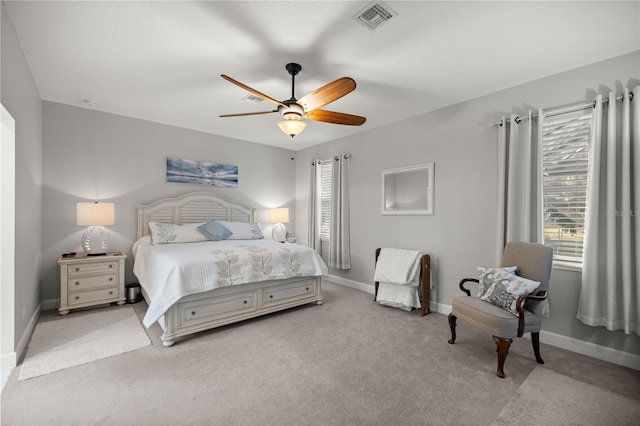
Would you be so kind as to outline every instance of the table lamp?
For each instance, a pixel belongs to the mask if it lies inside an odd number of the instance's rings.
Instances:
[[[111,225],[115,225],[115,203],[84,202],[79,202],[77,205],[77,226],[88,226],[82,235],[81,246],[88,256],[106,255],[109,247],[109,234],[105,226]]]
[[[274,241],[284,242],[286,238],[286,228],[284,224],[289,222],[289,208],[274,208],[269,211],[270,222],[274,224],[272,231],[272,237]]]

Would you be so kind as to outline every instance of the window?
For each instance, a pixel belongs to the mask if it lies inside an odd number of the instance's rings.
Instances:
[[[542,124],[543,189],[544,203],[544,244],[554,248],[554,263],[577,267],[582,266],[587,187],[589,140],[592,115],[592,110],[545,117]]]
[[[331,160],[321,161],[320,197],[320,240],[326,242],[330,241],[331,217],[331,191],[332,175],[333,161]]]

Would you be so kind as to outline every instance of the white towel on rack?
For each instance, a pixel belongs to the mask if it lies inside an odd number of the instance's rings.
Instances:
[[[421,262],[420,261],[423,253],[419,251],[408,250],[392,248],[382,248],[377,261],[374,277],[374,281],[391,284],[399,285],[418,286]]]
[[[419,291],[419,287],[415,287],[403,285],[398,285],[383,283],[379,283],[378,292],[375,300],[380,304],[410,311],[414,308],[419,309],[421,306]]]
[[[376,301],[381,304],[398,308],[409,311],[413,309],[421,307],[419,291],[419,283],[422,253],[423,252],[400,249],[388,248],[383,248],[380,252],[376,266],[374,277],[374,281],[379,282],[378,290]]]

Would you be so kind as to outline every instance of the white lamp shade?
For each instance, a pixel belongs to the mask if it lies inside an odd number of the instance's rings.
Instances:
[[[77,205],[77,226],[106,226],[115,224],[115,203],[84,202],[79,202]]]
[[[272,223],[288,223],[289,221],[289,209],[287,208],[273,208],[275,209],[270,209],[269,214],[271,224]]]

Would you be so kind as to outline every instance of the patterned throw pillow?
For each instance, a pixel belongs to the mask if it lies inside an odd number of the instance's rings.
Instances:
[[[214,241],[220,241],[226,239],[233,234],[229,229],[222,225],[218,220],[212,220],[208,222],[199,226],[198,229],[201,233],[211,240]]]
[[[541,283],[533,281],[502,270],[498,270],[493,273],[493,283],[487,289],[485,293],[480,299],[486,301],[506,310],[511,313],[517,316],[516,301],[519,296],[529,294],[535,290]]]
[[[168,223],[149,222],[149,228],[151,232],[152,245],[197,242],[208,241],[208,239],[198,231],[198,226],[203,225],[200,223],[195,223],[191,224],[179,225]]]
[[[477,297],[482,297],[487,291],[493,283],[495,278],[494,277],[496,271],[505,271],[514,274],[517,269],[517,266],[503,267],[488,267],[478,266],[477,271],[479,274],[479,282],[478,293]]]

